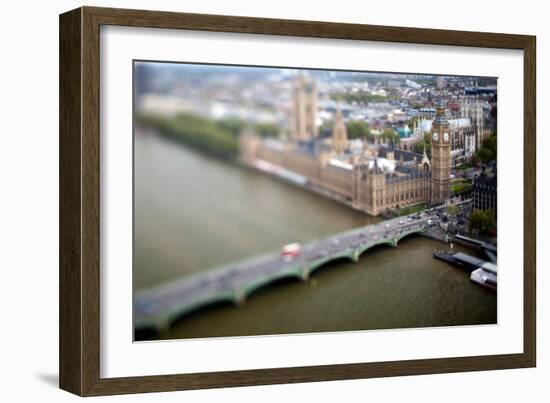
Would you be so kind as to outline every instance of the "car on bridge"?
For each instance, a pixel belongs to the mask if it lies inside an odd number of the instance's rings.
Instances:
[[[284,245],[282,248],[281,255],[283,259],[283,261],[287,262],[293,260],[295,257],[300,255],[301,251],[301,245],[298,243],[292,243],[290,244]]]

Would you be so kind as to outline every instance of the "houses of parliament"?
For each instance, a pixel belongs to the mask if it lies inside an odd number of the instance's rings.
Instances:
[[[444,105],[439,105],[432,123],[432,155],[430,161],[425,150],[423,154],[394,148],[383,144],[371,144],[364,140],[348,140],[346,125],[340,109],[336,110],[331,137],[320,138],[317,123],[317,88],[315,82],[304,76],[296,76],[293,85],[293,106],[287,130],[280,139],[262,138],[251,132],[240,135],[240,157],[244,164],[284,178],[344,203],[358,210],[374,215],[416,204],[425,203],[435,205],[444,203],[450,197],[451,141]]]

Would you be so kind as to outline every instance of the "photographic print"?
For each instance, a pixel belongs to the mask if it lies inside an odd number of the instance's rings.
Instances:
[[[135,341],[478,325],[497,324],[497,78],[390,72],[349,71],[165,62],[134,60],[133,65],[134,100],[133,117],[133,317]]]

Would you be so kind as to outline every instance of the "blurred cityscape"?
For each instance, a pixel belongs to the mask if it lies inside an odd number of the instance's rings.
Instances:
[[[137,62],[135,68],[136,113],[143,119],[170,119],[178,116],[181,126],[199,126],[202,138],[181,127],[178,133],[184,141],[220,154],[239,154],[242,161],[261,169],[273,171],[373,215],[423,203],[434,205],[451,202],[453,197],[470,197],[477,181],[479,190],[489,187],[494,190],[492,195],[486,192],[474,204],[476,209],[496,217],[496,145],[497,87],[495,78],[310,70],[302,70]],[[217,131],[211,133],[200,124],[204,121],[215,122]],[[490,219],[483,217],[485,233],[493,231]]]
[[[153,278],[150,262],[163,262],[179,252],[177,245],[167,249],[168,240],[154,249],[151,234],[173,228],[172,236],[185,243],[196,242],[196,246],[180,256],[181,262],[196,261],[204,248],[209,254],[204,260],[218,262],[216,271],[209,270],[172,284],[138,294],[134,301],[134,319],[144,340],[150,336],[143,329],[166,329],[172,321],[199,307],[223,300],[240,305],[257,289],[289,277],[309,281],[311,273],[330,262],[345,258],[357,263],[362,253],[383,244],[396,247],[402,238],[420,234],[425,240],[416,247],[423,251],[415,263],[423,270],[433,270],[434,258],[466,270],[472,282],[494,291],[497,287],[497,78],[292,69],[174,63],[134,62],[134,115],[139,156],[135,156],[136,204],[136,237],[143,259],[138,259],[138,282]],[[479,299],[481,311],[471,315],[466,312],[432,320],[431,325],[496,322],[496,299],[469,289],[443,289],[434,276],[419,286],[453,306],[466,297]],[[264,240],[280,250],[257,260],[242,256],[237,264],[226,261],[233,251],[222,252],[222,243],[243,242],[254,226],[278,228],[278,233],[263,232]],[[312,195],[303,206],[295,205],[294,192],[260,181],[255,186],[274,186],[263,196],[245,183],[254,182],[243,167],[308,191]],[[189,150],[225,162],[223,169],[206,160],[183,160],[184,150],[177,157],[162,146],[147,143],[152,134],[179,144]],[[327,198],[356,213],[338,212],[332,206],[323,218],[327,227],[318,234],[300,234],[318,218],[307,218],[308,209],[323,209],[322,200]],[[332,322],[323,324],[325,330],[383,327],[382,322],[372,324],[367,317],[354,318],[339,327]],[[379,270],[411,266],[409,255],[393,251],[393,259],[380,265]],[[390,327],[402,327],[407,321],[402,310]],[[192,213],[192,228],[174,223]],[[262,248],[251,244],[242,248],[243,253],[257,254]],[[418,312],[413,327],[426,320],[425,312]],[[263,332],[278,333],[282,331],[275,322]],[[289,332],[314,329],[299,323]],[[443,244],[445,248],[429,252],[432,242]],[[339,218],[349,219],[351,224],[340,229]],[[176,259],[167,278],[179,272]],[[179,238],[183,229],[197,235]],[[209,244],[217,242],[216,253],[209,253]],[[246,334],[257,334],[258,330],[241,330]],[[181,330],[163,336],[177,337]],[[148,217],[156,214],[162,219],[155,221]],[[219,332],[211,327],[205,333]],[[398,281],[394,273],[387,278]],[[222,207],[230,202],[232,210]]]

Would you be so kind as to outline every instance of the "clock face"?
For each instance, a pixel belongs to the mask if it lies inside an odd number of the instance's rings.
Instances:
[[[434,133],[433,134],[433,139],[434,141],[438,141],[439,137],[438,133],[436,132]]]
[[[450,133],[446,132],[444,134],[444,140],[447,141],[449,140],[449,134]]]

